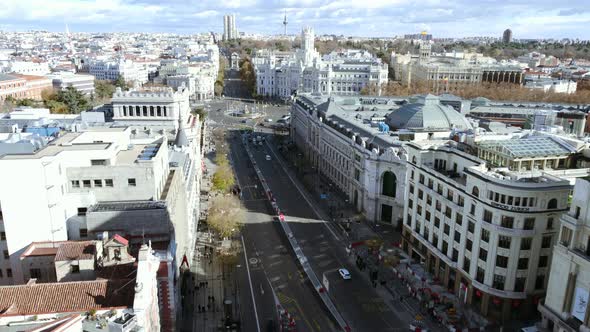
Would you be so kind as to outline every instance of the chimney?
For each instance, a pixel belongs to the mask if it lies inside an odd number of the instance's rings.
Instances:
[[[108,231],[103,231],[102,233],[102,237],[103,243],[107,242],[109,238],[109,236]]]
[[[30,278],[27,283],[26,286],[31,286],[36,285],[36,280],[38,279],[34,278]]]

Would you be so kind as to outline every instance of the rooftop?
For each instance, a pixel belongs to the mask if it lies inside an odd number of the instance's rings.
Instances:
[[[492,150],[508,155],[513,158],[527,158],[549,156],[558,156],[567,155],[577,152],[570,145],[562,141],[552,137],[538,136],[530,136],[532,137],[505,140],[483,141],[478,144],[481,149]]]
[[[125,280],[102,280],[75,282],[33,284],[0,287],[0,316],[26,315],[50,313],[79,312],[85,312],[91,309],[105,309],[119,307],[129,307],[133,305],[135,284],[133,279]]]
[[[94,241],[67,241],[69,242],[62,243],[59,247],[56,254],[55,261],[82,260],[89,260],[93,259],[96,252],[96,247]]]
[[[96,212],[119,211],[147,210],[150,209],[166,209],[165,203],[156,201],[114,201],[112,202],[100,202],[88,208],[88,212]]]

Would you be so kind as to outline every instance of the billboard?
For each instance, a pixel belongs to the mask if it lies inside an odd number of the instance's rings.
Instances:
[[[588,305],[589,295],[589,291],[586,289],[577,287],[575,290],[573,305],[571,314],[578,319],[583,322],[585,317]]]

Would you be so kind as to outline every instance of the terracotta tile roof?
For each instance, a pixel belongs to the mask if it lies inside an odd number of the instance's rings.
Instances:
[[[58,248],[38,248],[36,247],[29,253],[25,256],[55,256],[58,250]]]
[[[0,316],[40,314],[49,313],[84,312],[93,309],[102,309],[118,307],[132,307],[135,293],[134,289],[135,283],[133,278],[127,280],[102,280],[77,282],[49,283],[25,285],[0,287]]]
[[[113,239],[122,244],[127,246],[128,244],[128,240],[127,240],[118,234],[115,234],[113,237]]]
[[[72,241],[61,244],[56,254],[55,261],[80,260],[93,259],[96,249],[94,241],[78,241],[76,242]]]

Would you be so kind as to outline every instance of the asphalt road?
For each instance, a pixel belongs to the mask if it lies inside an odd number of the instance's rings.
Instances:
[[[274,152],[266,145],[253,149],[254,156],[281,209],[285,214],[293,232],[303,249],[314,270],[320,279],[325,275],[329,282],[329,292],[337,307],[353,331],[405,331],[409,327],[402,322],[394,311],[396,306],[392,303],[385,303],[368,281],[362,274],[354,265],[345,250],[346,242],[341,234],[332,226],[318,219],[315,208],[299,191],[279,162]],[[352,280],[342,280],[337,273],[337,268],[346,267],[352,274]],[[266,160],[266,154],[271,155],[271,161]]]
[[[257,327],[250,317],[255,316],[252,305],[252,293],[256,304],[256,311],[261,331],[267,331],[268,320],[276,320],[277,312],[275,300],[279,302],[295,319],[297,331],[313,332],[328,331],[337,331],[336,327],[321,301],[294,258],[278,222],[273,220],[269,203],[239,138],[231,140],[231,152],[232,160],[238,181],[242,190],[242,200],[247,210],[245,225],[242,232],[247,257],[242,257],[239,270],[241,304],[243,321],[242,331],[257,331]],[[251,292],[248,278],[248,271],[244,264],[248,264],[252,286]]]

